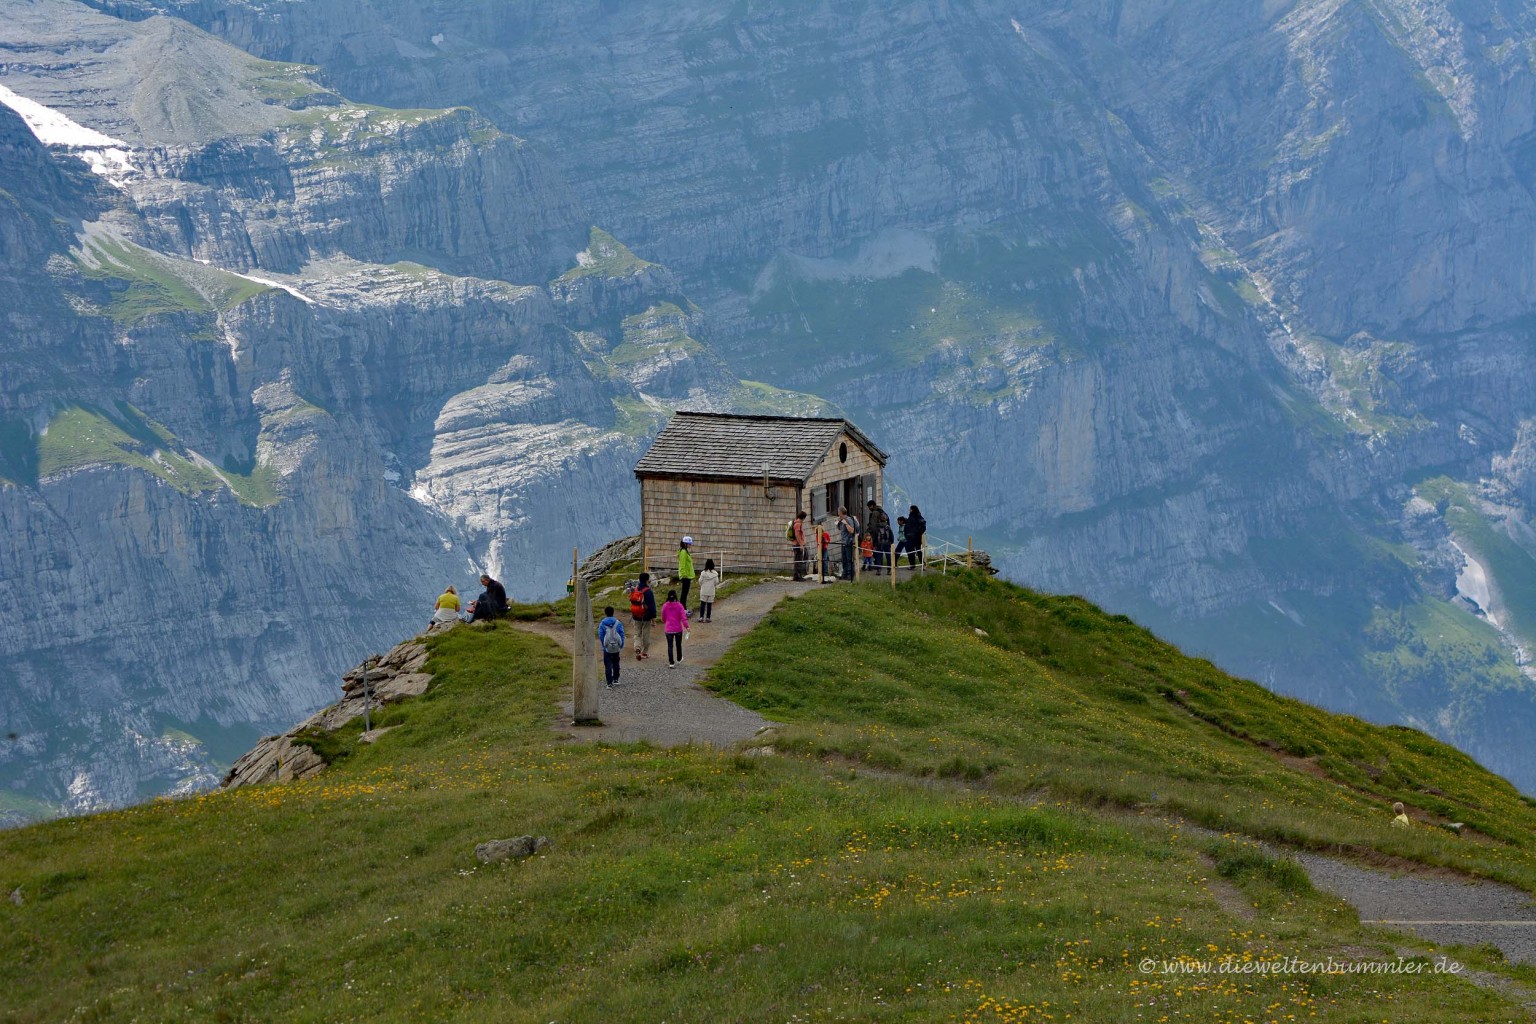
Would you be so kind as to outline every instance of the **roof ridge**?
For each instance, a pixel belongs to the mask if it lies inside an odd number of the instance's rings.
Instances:
[[[687,416],[691,417],[745,420],[765,420],[795,422],[849,423],[848,417],[798,416],[775,414],[748,414],[732,413],[698,410],[674,410],[673,416]]]

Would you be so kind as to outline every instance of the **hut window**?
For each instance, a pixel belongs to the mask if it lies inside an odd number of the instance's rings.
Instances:
[[[846,463],[848,456],[848,448],[846,442],[842,442],[839,446],[839,459],[841,463]]]

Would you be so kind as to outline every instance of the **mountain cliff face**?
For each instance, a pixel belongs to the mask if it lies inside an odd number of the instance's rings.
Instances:
[[[1237,671],[1335,708],[1425,726],[1531,789],[1536,765],[1522,735],[1536,719],[1536,689],[1524,664],[1536,641],[1530,319],[1535,17],[1513,1],[1309,0],[1259,6],[1174,1],[837,3],[799,12],[751,5],[455,2],[404,6],[364,0],[101,0],[92,5],[6,1],[4,85],[124,144],[129,164],[93,185],[43,289],[69,332],[99,331],[116,360],[110,389],[40,387],[19,438],[32,439],[60,408],[115,409],[120,430],[164,430],[256,497],[223,499],[257,520],[326,500],[300,483],[265,505],[270,420],[256,394],[329,424],[365,464],[330,463],[337,478],[371,478],[408,513],[357,512],[375,561],[403,536],[423,540],[444,568],[489,563],[530,594],[558,587],[567,535],[588,545],[629,530],[631,459],[667,406],[807,408],[809,391],[854,415],[890,451],[899,500],[920,503],[938,536],[981,538],[1010,574],[1043,588],[1084,592]],[[144,251],[204,299],[201,312],[144,308]],[[43,501],[54,477],[19,474],[18,500]],[[213,505],[224,487],[174,499]]]
[[[572,540],[629,532],[634,517],[624,472],[668,402],[716,405],[802,401],[741,382],[695,337],[705,324],[672,275],[595,228],[546,160],[468,109],[391,109],[353,104],[317,84],[305,68],[258,60],[172,18],[125,22],[63,0],[4,4],[0,152],[7,184],[0,207],[0,293],[11,328],[1,354],[0,603],[9,613],[0,644],[15,684],[0,691],[2,814],[13,820],[57,807],[80,811],[204,784],[256,734],[326,701],[335,672],[427,615],[433,591],[489,568],[525,597],[559,588]]]

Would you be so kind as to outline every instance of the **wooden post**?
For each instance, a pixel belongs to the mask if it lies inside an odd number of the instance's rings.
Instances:
[[[896,589],[897,579],[897,572],[895,552],[896,546],[893,540],[889,549],[890,562],[889,569],[892,589]]]
[[[973,568],[973,546],[972,537],[968,535],[967,554],[967,568]]]
[[[594,654],[596,646],[590,596],[586,581],[578,578],[575,584],[575,610],[573,656],[573,725],[599,725],[599,690],[596,684]]]

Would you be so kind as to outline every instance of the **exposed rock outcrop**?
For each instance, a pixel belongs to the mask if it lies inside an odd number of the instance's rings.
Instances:
[[[303,735],[317,731],[331,732],[364,715],[364,711],[425,693],[431,681],[431,675],[423,671],[430,654],[419,637],[398,645],[385,654],[372,656],[345,674],[342,681],[343,699],[315,713],[282,735],[263,737],[254,748],[236,761],[220,783],[220,788],[227,789],[268,782],[283,782],[310,777],[324,770],[326,763],[313,749],[302,742]]]

